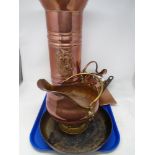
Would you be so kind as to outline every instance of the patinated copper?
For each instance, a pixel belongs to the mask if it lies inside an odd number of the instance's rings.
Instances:
[[[47,91],[46,106],[47,110],[54,119],[60,123],[60,128],[65,132],[71,134],[78,134],[85,130],[87,128],[88,122],[92,120],[98,110],[99,106],[99,99],[103,92],[112,80],[114,76],[110,76],[107,80],[103,81],[98,76],[94,74],[84,73],[80,73],[70,77],[64,81],[63,81],[61,85],[52,85],[47,82],[48,81],[43,80],[39,80],[37,83],[38,87],[43,90]]]
[[[107,105],[111,104],[109,105],[115,105],[118,103],[116,101],[107,88],[106,88],[101,96],[99,100],[100,104],[100,106]],[[100,71],[98,71],[98,63],[95,61],[91,61],[87,64],[86,65],[82,71],[83,72],[87,72],[88,67],[92,64],[95,64],[95,72],[92,73],[102,77],[103,75],[107,73],[107,69],[103,69]]]
[[[47,27],[48,35],[49,55],[50,59],[51,74],[52,82],[55,83],[60,83],[67,78],[74,74],[76,74],[80,72],[81,57],[81,47],[82,25],[82,16],[84,7],[85,7],[88,0],[40,0],[45,10],[46,14]]]
[[[59,127],[59,124],[55,121],[53,119],[46,110],[41,119],[40,124],[40,130],[43,137],[46,143],[53,149],[57,151],[61,154],[83,154],[87,153],[87,155],[92,154],[92,153],[89,152],[95,151],[102,147],[107,141],[111,135],[113,126],[111,119],[111,118],[107,112],[103,109],[99,109],[99,110],[96,116],[93,121],[89,124],[87,129],[85,131],[80,134],[76,135],[72,135],[72,136],[61,131]],[[95,153],[94,154],[98,154],[96,153]]]

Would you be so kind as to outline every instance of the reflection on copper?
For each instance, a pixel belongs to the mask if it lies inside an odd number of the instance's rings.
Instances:
[[[81,59],[81,47],[82,25],[82,16],[84,7],[85,7],[88,0],[40,0],[45,10],[46,14],[47,29],[48,35],[49,54],[50,60],[51,74],[52,82],[55,83],[60,83],[67,78],[74,74],[76,74],[80,72]]]
[[[99,107],[99,101],[101,96],[103,92],[111,82],[113,80],[113,76],[109,76],[108,80],[102,81],[100,77],[94,74],[86,73],[80,73],[70,77],[64,81],[63,81],[61,85],[52,85],[45,80],[43,79],[38,80],[37,84],[40,89],[48,92],[47,95],[46,102],[46,106],[47,110],[51,116],[52,117],[58,122],[64,125],[60,125],[60,126],[63,131],[71,134],[80,133],[86,129],[87,124],[93,119],[97,112]]]

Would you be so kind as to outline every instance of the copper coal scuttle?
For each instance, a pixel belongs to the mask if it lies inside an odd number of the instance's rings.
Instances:
[[[108,138],[111,133],[112,127],[111,119],[107,113],[100,109],[100,106],[104,103],[106,104],[115,102],[109,92],[106,88],[113,79],[113,76],[109,76],[107,80],[103,80],[102,76],[107,73],[106,68],[98,72],[98,65],[96,61],[92,61],[86,65],[86,67],[82,70],[80,69],[81,59],[81,48],[82,20],[83,10],[87,3],[87,0],[40,0],[45,10],[46,15],[48,38],[49,52],[51,71],[52,84],[43,79],[38,80],[37,84],[40,89],[47,92],[46,103],[46,108],[47,110],[42,117],[40,124],[40,128],[42,135],[49,146],[57,151],[65,153],[84,153],[97,150]],[[85,71],[91,63],[96,64],[96,70],[92,73]],[[101,131],[104,136],[101,136]],[[85,142],[87,138],[89,141]],[[63,136],[64,140],[61,140]]]

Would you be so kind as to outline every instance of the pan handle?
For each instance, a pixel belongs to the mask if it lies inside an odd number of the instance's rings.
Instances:
[[[114,78],[114,76],[109,76],[107,80],[104,81],[104,85],[103,92],[105,90]]]
[[[91,65],[90,64],[94,63],[96,67],[95,69],[95,73],[91,73],[91,74],[95,74],[102,77],[103,75],[107,73],[107,69],[102,69],[99,73],[98,68],[98,63],[95,61],[90,61],[84,68],[82,71],[82,72],[86,72],[87,68]]]

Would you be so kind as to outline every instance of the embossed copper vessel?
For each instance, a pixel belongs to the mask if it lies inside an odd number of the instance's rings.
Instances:
[[[85,7],[88,0],[40,0],[45,10],[46,14],[47,28],[48,34],[49,54],[50,60],[51,74],[52,82],[55,83],[60,83],[65,79],[69,77],[74,74],[80,73],[81,48],[81,44],[82,22],[82,16],[84,7]]]

